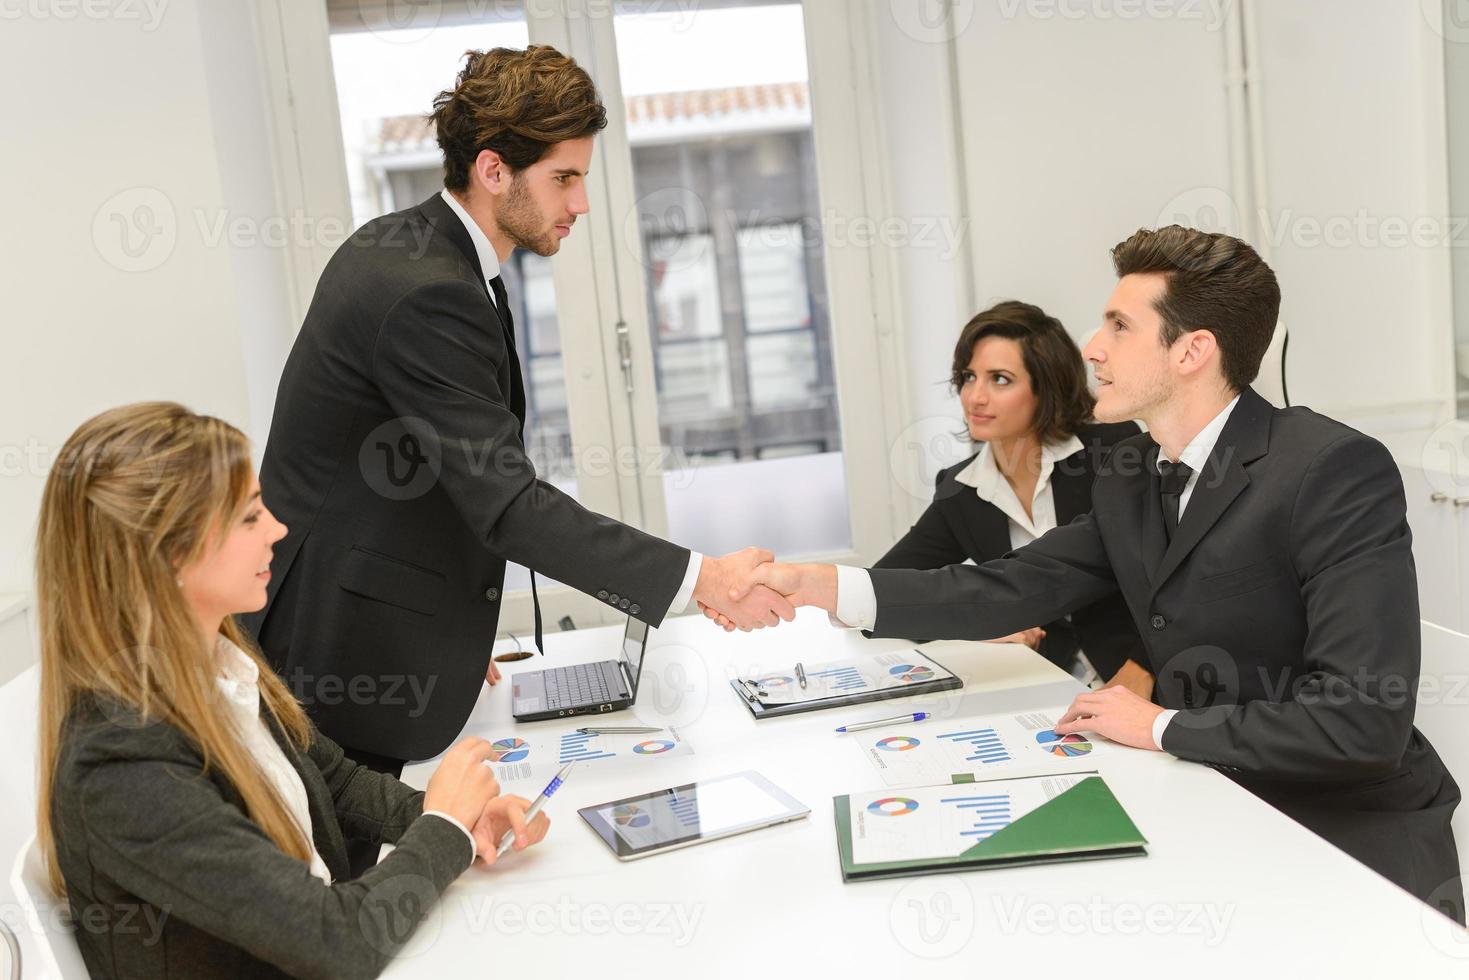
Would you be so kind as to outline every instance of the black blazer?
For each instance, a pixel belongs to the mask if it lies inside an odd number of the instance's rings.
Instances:
[[[1446,885],[1462,922],[1462,897],[1453,881],[1459,868],[1449,821],[1460,792],[1432,747],[1412,725],[1420,661],[1420,627],[1415,576],[1402,482],[1393,458],[1379,442],[1303,407],[1278,410],[1246,388],[1202,471],[1171,543],[1165,537],[1156,467],[1157,445],[1145,434],[1116,445],[1092,489],[1093,512],[1052,531],[1006,560],[927,571],[873,570],[877,602],[876,635],[981,638],[1007,634],[1121,592],[1144,642],[1160,705],[1181,710],[1166,729],[1162,748],[1179,757],[1212,765],[1420,898]],[[1211,838],[1211,846],[1249,846],[1224,837]]]
[[[336,745],[316,732],[306,755],[299,754],[271,721],[271,731],[306,788],[315,847],[335,878],[329,886],[310,874],[307,865],[283,853],[246,814],[242,798],[216,769],[206,774],[198,749],[180,732],[110,703],[90,701],[74,709],[63,732],[50,819],[80,951],[92,977],[162,980],[169,978],[375,977],[409,938],[440,895],[470,864],[473,850],[462,831],[436,816],[422,817],[423,793],[346,759]],[[396,845],[392,854],[350,882],[344,836]]]
[[[242,620],[322,730],[343,745],[396,759],[432,758],[458,735],[483,685],[498,622],[505,564],[512,560],[603,600],[654,626],[661,622],[687,571],[690,552],[592,512],[536,476],[521,443],[526,398],[512,334],[502,326],[486,288],[468,230],[436,194],[419,206],[370,221],[337,250],[325,269],[282,375],[261,472],[263,499],[290,531],[277,546],[267,607]]]
[[[979,564],[1011,553],[1009,518],[995,505],[978,497],[973,488],[957,481],[956,476],[977,457],[973,456],[938,473],[934,500],[907,533],[872,567],[930,569],[971,560]],[[1052,662],[1067,668],[1080,648],[1104,679],[1110,678],[1129,658],[1145,666],[1146,655],[1125,603],[1115,595],[1080,608],[1070,616],[1042,624],[1047,632],[1038,652]],[[1057,462],[1050,477],[1058,527],[1091,510],[1091,487],[1097,473],[1114,444],[1141,431],[1134,422],[1085,425],[1077,435],[1084,448]]]

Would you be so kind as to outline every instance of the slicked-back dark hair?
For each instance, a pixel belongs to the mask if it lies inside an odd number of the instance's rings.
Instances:
[[[573,60],[548,45],[532,45],[524,50],[509,48],[465,52],[466,63],[453,88],[438,93],[430,115],[444,159],[445,185],[450,191],[466,191],[474,161],[484,149],[495,150],[515,173],[535,164],[554,144],[597,134],[607,125],[606,112],[589,75]]]
[[[976,344],[990,336],[1015,340],[1021,348],[1022,360],[1037,402],[1031,429],[1042,442],[1062,441],[1074,435],[1092,418],[1095,400],[1087,385],[1085,365],[1079,348],[1060,322],[1035,305],[1009,299],[999,303],[973,317],[964,327],[954,349],[951,382],[956,390],[961,388]]]
[[[1164,346],[1170,348],[1184,332],[1206,328],[1214,334],[1220,352],[1223,377],[1232,390],[1239,391],[1254,381],[1278,323],[1280,291],[1275,274],[1248,243],[1227,235],[1172,225],[1154,230],[1141,229],[1111,250],[1118,279],[1131,274],[1159,273],[1165,277],[1165,290],[1154,303],[1163,323],[1159,336]]]

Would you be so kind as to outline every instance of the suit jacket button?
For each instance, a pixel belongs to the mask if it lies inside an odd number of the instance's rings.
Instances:
[[[1153,614],[1150,620],[1150,624],[1153,629],[1161,631],[1166,627],[1166,618],[1160,614]]]
[[[597,598],[604,601],[608,599],[610,594],[605,590],[600,590],[597,594]]]
[[[630,604],[630,600],[626,598],[622,598],[619,603],[619,608],[626,610],[628,609]]]
[[[632,604],[628,610],[630,614],[637,615],[640,611],[640,606],[637,604]]]
[[[608,597],[608,601],[616,606],[619,600],[619,596],[614,593]]]
[[[499,597],[499,589],[492,587],[485,591],[485,598],[492,602],[497,601]]]

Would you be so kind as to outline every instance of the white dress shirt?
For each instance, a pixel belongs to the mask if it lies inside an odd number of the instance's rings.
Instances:
[[[877,604],[870,576],[866,569],[837,565],[837,610],[833,620],[839,625],[851,628],[872,629],[876,623]],[[1180,454],[1179,460],[1190,466],[1193,471],[1180,498],[1180,521],[1190,499],[1204,462],[1212,451],[1233,409],[1239,400],[1238,395],[1192,439]],[[1154,746],[1161,748],[1162,734],[1178,710],[1164,710],[1155,721],[1152,731]],[[978,459],[966,471],[979,463]]]
[[[308,799],[304,784],[271,733],[260,711],[258,668],[253,660],[227,638],[220,636],[216,643],[219,674],[216,681],[231,721],[243,744],[283,803],[311,848],[309,872],[325,883],[331,884],[330,872],[314,845]],[[469,840],[472,851],[476,850],[473,836],[459,820],[442,811],[425,811],[457,826]]]
[[[472,218],[453,194],[446,188],[441,191],[440,196],[461,220],[469,234],[475,249],[492,303],[494,303],[494,291],[490,282],[501,274],[497,255],[486,234]],[[681,613],[689,610],[693,603],[693,596],[703,556],[691,550],[685,577],[669,608],[669,614]]]

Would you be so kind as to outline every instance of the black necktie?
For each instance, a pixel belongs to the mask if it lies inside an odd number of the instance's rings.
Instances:
[[[1164,516],[1165,530],[1170,541],[1180,521],[1180,499],[1193,472],[1189,466],[1181,461],[1176,463],[1160,457],[1158,464],[1161,476],[1160,485],[1160,500]]]
[[[498,318],[507,338],[507,343],[513,352],[514,346],[514,328],[507,293],[501,276],[497,275],[489,281]],[[529,568],[533,602],[534,624],[534,640],[537,650],[544,656],[542,612],[539,605],[535,571]]]

